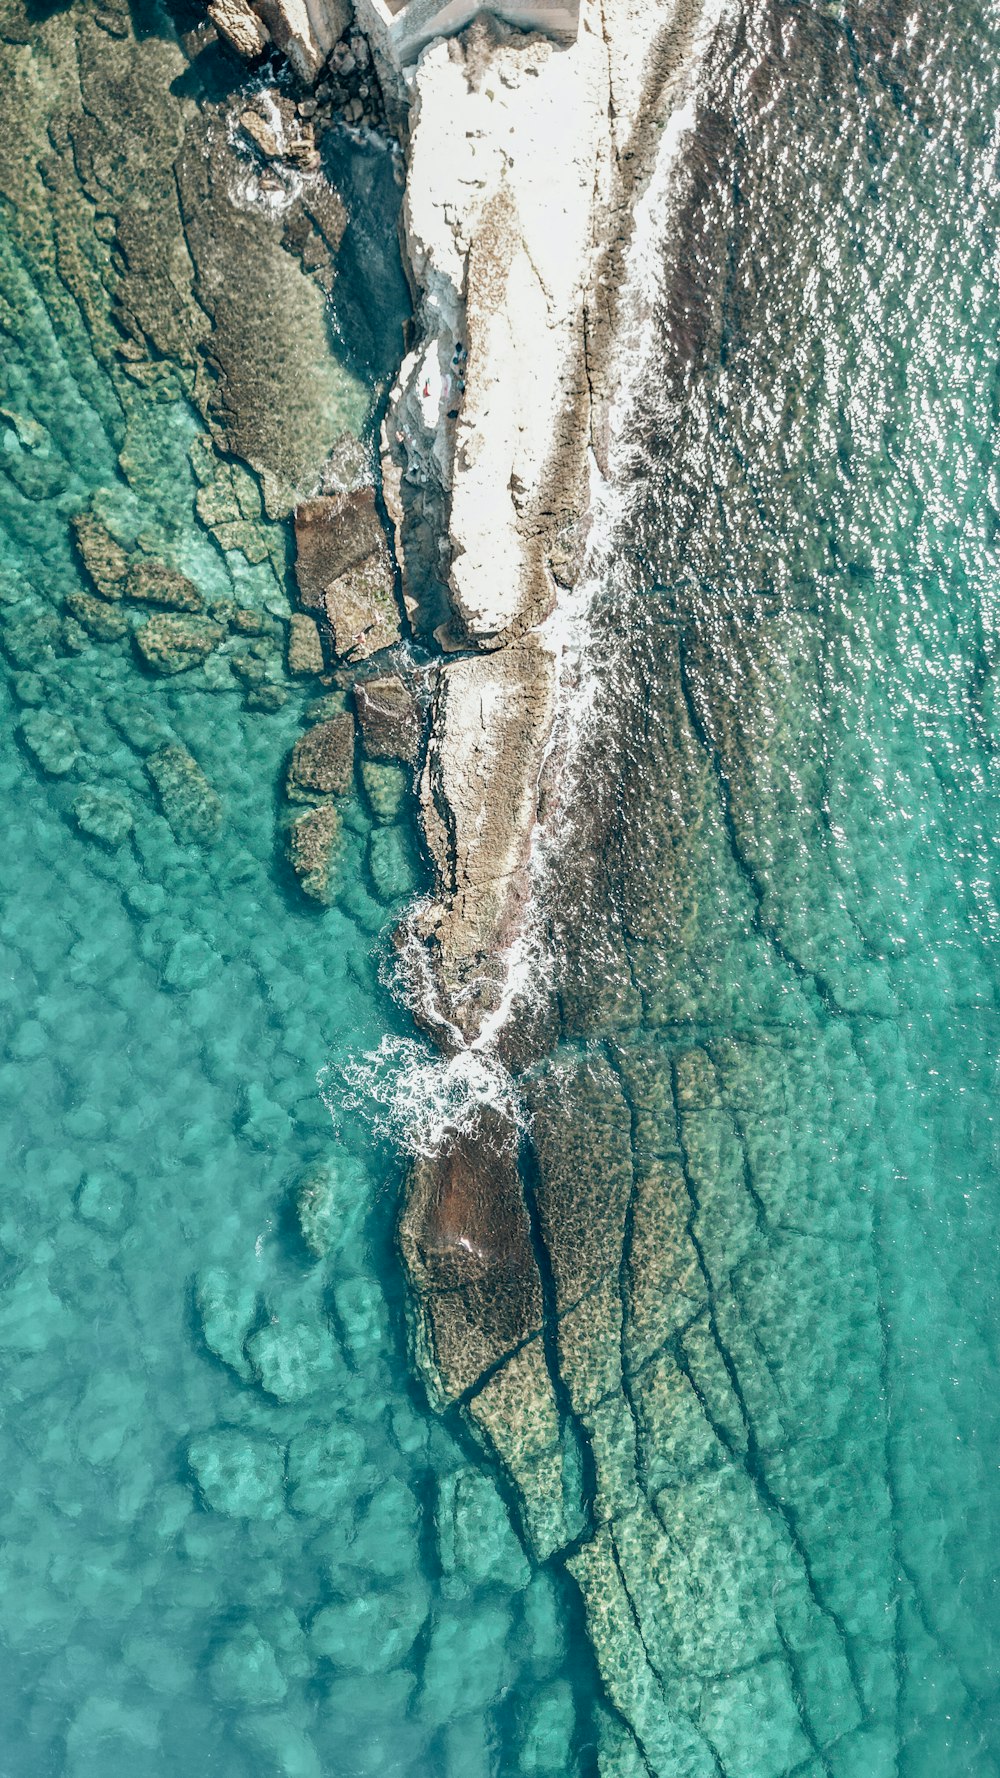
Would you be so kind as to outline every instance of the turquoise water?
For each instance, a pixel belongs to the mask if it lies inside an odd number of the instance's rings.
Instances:
[[[608,1756],[607,1770],[849,1778],[986,1778],[1000,1769],[1000,1611],[995,1554],[1000,1503],[997,1127],[1000,780],[997,775],[998,20],[995,8],[750,7],[718,55],[694,144],[694,172],[678,224],[664,235],[651,352],[630,437],[633,502],[593,618],[602,714],[580,773],[590,792],[561,918],[565,1047],[587,1056],[594,1093],[625,1095],[632,1181],[621,1289],[589,1311],[591,1351],[622,1350],[623,1385],[577,1415],[596,1465],[598,1520],[579,1572],[608,1688],[633,1735]],[[578,1095],[546,1148],[585,1151],[589,1098]]]
[[[287,698],[272,714],[251,707],[229,665],[160,679],[141,669],[129,638],[98,642],[65,618],[64,596],[87,590],[68,520],[86,508],[189,575],[205,596],[280,618],[288,609],[288,524],[266,520],[252,478],[237,479],[246,548],[223,547],[196,510],[197,468],[214,462],[203,419],[162,360],[149,382],[130,376],[107,318],[117,274],[93,210],[41,129],[36,146],[55,202],[3,214],[4,388],[0,495],[4,846],[0,858],[5,1192],[1,1217],[0,1765],[6,1777],[316,1774],[486,1774],[502,1768],[559,1769],[576,1732],[559,1581],[528,1564],[497,1488],[461,1431],[434,1421],[409,1376],[394,1233],[400,1159],[374,1143],[365,1109],[342,1110],[341,1069],[386,1033],[413,1034],[380,982],[385,934],[413,877],[412,807],[387,828],[356,788],[342,803],[341,895],[328,909],[309,907],[285,863],[278,830],[285,763],[321,685],[287,680],[280,647],[267,653],[263,677]],[[333,160],[352,211],[329,347],[344,405],[323,423],[367,422],[400,342],[399,267],[383,256],[378,290],[365,289],[364,230],[392,238],[391,181],[372,150],[340,141]],[[90,9],[31,20],[11,8],[7,88],[41,118],[72,81]],[[175,834],[159,805],[145,762],[165,742],[187,748],[204,775],[198,842]],[[107,46],[127,46],[136,86],[177,107],[157,58],[176,55],[169,17],[147,10],[138,33],[112,11]],[[404,837],[402,875],[371,870],[375,831]],[[311,1251],[297,1207],[304,1180],[318,1203]],[[225,85],[215,64],[192,85],[196,97]]]
[[[230,532],[212,529],[197,490],[213,458],[189,349],[122,358],[113,239],[135,129],[106,154],[79,123],[78,46],[127,56],[148,142],[167,144],[237,78],[175,35],[193,16],[108,8],[5,10],[11,108],[35,183],[3,148],[2,649],[4,843],[0,855],[5,1163],[0,1308],[0,1768],[6,1774],[493,1777],[992,1778],[1000,1769],[998,1600],[997,828],[997,19],[992,11],[756,7],[715,66],[681,225],[666,222],[656,351],[634,420],[633,509],[593,618],[602,695],[585,812],[597,837],[564,869],[562,1046],[620,1091],[632,1189],[612,1294],[588,1297],[583,1341],[562,1351],[591,1493],[578,1549],[538,1566],[517,1537],[518,1493],[455,1420],[431,1417],[407,1367],[403,1289],[392,1236],[403,1166],[342,1087],[351,1062],[411,1025],[380,981],[395,902],[369,846],[380,822],[359,781],[341,804],[345,838],[333,906],[309,907],[286,868],[279,835],[285,762],[320,686],[290,682],[273,650],[263,676],[286,700],[267,714],[226,666],[158,680],[139,668],[129,638],[98,643],[65,620],[64,597],[85,588],[68,523],[85,505],[189,574],[207,596],[280,618],[288,611],[288,524],[263,514],[257,480],[227,462]],[[374,161],[340,141],[334,172],[353,214],[322,372],[329,427],[369,433],[400,325],[363,240],[392,221]],[[164,741],[188,748],[221,803],[218,827],[193,844],[164,819],[145,762]],[[607,1331],[622,1377],[593,1410],[572,1379]],[[570,1097],[544,1166],[574,1165],[588,1102]],[[392,824],[419,881],[412,804]]]

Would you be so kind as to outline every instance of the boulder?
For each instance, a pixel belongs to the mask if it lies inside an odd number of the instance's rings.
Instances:
[[[23,714],[19,725],[20,733],[26,747],[42,770],[53,776],[64,776],[71,772],[80,759],[81,751],[78,735],[65,717],[44,708],[34,709],[30,708]]]
[[[146,769],[156,791],[162,810],[179,841],[204,843],[214,838],[222,821],[223,806],[221,800],[209,783],[197,762],[187,750],[175,743],[168,743],[149,753],[146,762]]]
[[[342,794],[349,790],[353,779],[354,757],[354,725],[352,716],[345,713],[317,725],[305,733],[295,745],[289,766],[286,787],[288,796],[295,801],[318,795]]]
[[[296,575],[301,603],[307,610],[322,611],[326,588],[348,571],[385,547],[385,535],[376,510],[374,488],[364,487],[353,491],[320,497],[300,504],[295,511]]]
[[[361,776],[365,794],[374,815],[379,822],[388,824],[398,820],[402,812],[410,785],[408,776],[402,767],[386,763],[375,762],[366,759],[361,762]]]
[[[347,0],[258,0],[259,12],[276,47],[285,54],[294,71],[304,83],[311,84],[316,80],[331,50],[350,22],[351,10]]]
[[[293,818],[286,831],[286,855],[304,893],[320,903],[327,903],[331,897],[331,865],[340,835],[340,818],[333,803],[325,803],[304,810]]]
[[[199,665],[223,639],[225,630],[207,618],[178,614],[155,613],[134,633],[135,644],[146,665],[159,674],[171,676]]]
[[[408,764],[415,764],[419,753],[421,730],[421,714],[417,700],[398,674],[377,676],[360,682],[354,687],[355,704],[365,753],[373,760],[395,759]]]
[[[335,1425],[331,1426],[313,1425],[292,1439],[289,1447],[287,1467],[290,1507],[297,1513],[308,1516],[328,1515],[332,1509],[353,1498],[368,1482],[365,1466],[367,1452],[363,1438],[353,1427]]]
[[[81,790],[73,803],[73,813],[80,831],[110,848],[118,847],[133,830],[133,815],[126,800],[115,793],[88,786]]]
[[[239,55],[250,61],[264,53],[269,43],[269,34],[260,17],[245,0],[210,0],[206,11],[219,32]]]
[[[115,601],[123,596],[125,578],[128,568],[128,558],[126,552],[105,527],[87,511],[75,516],[71,522],[77,550],[96,592],[104,599]]]
[[[317,623],[311,616],[297,612],[290,619],[287,649],[287,670],[294,676],[322,675],[325,665],[321,639]]]
[[[395,593],[394,569],[387,551],[383,548],[359,564],[349,569],[326,588],[323,602],[336,656],[350,662],[363,660],[399,642],[402,633]]]
[[[128,574],[125,588],[128,598],[176,611],[199,613],[204,609],[203,597],[193,583],[185,576],[157,560],[143,560],[133,565]]]
[[[65,608],[70,617],[83,627],[95,640],[106,641],[119,640],[128,633],[128,621],[124,611],[118,605],[109,603],[106,599],[88,593],[74,592],[68,595],[65,601]]]

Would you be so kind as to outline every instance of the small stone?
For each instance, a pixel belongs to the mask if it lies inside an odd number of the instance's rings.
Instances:
[[[297,800],[316,794],[341,794],[349,790],[353,779],[354,755],[354,721],[348,713],[309,729],[295,745],[288,771],[286,790],[290,798]]]
[[[369,757],[376,760],[397,759],[407,764],[415,764],[419,754],[421,734],[421,713],[417,701],[398,673],[373,677],[356,683],[354,694],[363,747]]]
[[[222,803],[191,754],[180,745],[171,743],[158,748],[147,757],[146,768],[156,790],[163,811],[178,840],[204,843],[214,838],[221,824],[223,809]]]
[[[134,633],[135,645],[146,663],[153,671],[170,676],[196,666],[206,658],[223,638],[224,630],[206,618],[183,615],[169,615],[156,613]]]
[[[73,805],[74,816],[81,831],[110,848],[117,848],[131,833],[134,823],[131,809],[124,799],[113,792],[86,786],[77,796]]]
[[[321,903],[327,903],[331,897],[331,865],[340,835],[340,818],[332,802],[306,809],[289,823],[286,835],[286,853],[304,894]]]
[[[361,100],[353,97],[345,108],[345,117],[348,122],[353,123],[359,122],[363,114],[363,106]]]
[[[139,562],[130,569],[125,586],[128,598],[173,610],[199,614],[204,608],[204,599],[193,583],[185,576],[157,560]]]
[[[20,720],[19,728],[24,743],[40,767],[51,776],[63,776],[71,772],[79,760],[81,752],[79,740],[74,729],[67,719],[57,713],[43,709],[27,709]]]
[[[97,640],[110,641],[122,639],[128,633],[128,619],[121,607],[91,594],[75,592],[68,595],[65,602],[65,608],[72,618]]]
[[[321,640],[318,626],[313,618],[305,614],[297,613],[290,618],[287,652],[288,671],[295,676],[319,675],[323,673],[325,665]]]
[[[97,593],[106,600],[119,600],[123,595],[125,578],[128,568],[127,553],[106,528],[87,511],[75,516],[71,522],[77,549],[89,577]]]

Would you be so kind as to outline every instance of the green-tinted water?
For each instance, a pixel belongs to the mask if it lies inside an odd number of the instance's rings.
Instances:
[[[655,314],[659,351],[634,423],[636,507],[594,623],[603,708],[586,799],[603,851],[571,870],[562,1003],[566,1049],[590,1057],[610,1123],[564,1127],[550,1108],[541,1183],[567,1155],[580,1217],[600,1214],[625,1155],[629,1210],[604,1243],[613,1289],[593,1288],[556,1353],[584,1458],[575,1558],[612,1710],[593,1710],[592,1660],[560,1558],[537,1570],[510,1529],[514,1491],[483,1468],[458,1427],[433,1421],[408,1375],[393,1228],[400,1164],[340,1096],[345,1065],[409,1024],[379,984],[378,951],[415,864],[411,807],[386,823],[358,785],[341,803],[344,845],[335,905],[310,909],[291,880],[278,835],[284,763],[318,687],[289,681],[265,620],[287,614],[287,525],[288,489],[344,428],[363,433],[399,345],[400,275],[364,245],[392,228],[391,175],[342,139],[329,165],[351,208],[333,323],[253,198],[239,260],[213,260],[213,228],[192,223],[196,197],[225,241],[225,206],[199,126],[241,77],[155,8],[23,8],[4,9],[11,125],[4,136],[2,594],[5,842],[0,857],[6,1159],[0,1305],[0,1766],[5,1774],[468,1777],[593,1772],[600,1741],[602,1778],[994,1778],[1000,1766],[997,1691],[997,930],[996,19],[975,9],[749,7],[701,114],[697,175]],[[264,646],[234,675],[241,642],[173,681],[141,670],[130,637],[95,642],[63,606],[86,587],[68,523],[84,508],[191,576],[206,595],[263,613]],[[193,843],[165,820],[146,762],[165,742],[188,748],[207,778]],[[296,418],[275,485],[204,440],[232,426],[255,464],[277,447],[259,416],[261,390]],[[270,351],[274,277],[300,351]],[[264,329],[247,401],[233,340]],[[572,1385],[592,1363],[612,1380],[601,1400]]]
[[[406,1024],[378,983],[379,937],[413,879],[412,812],[380,820],[359,786],[342,801],[341,901],[310,909],[285,863],[278,834],[284,766],[320,684],[289,680],[282,664],[288,527],[263,515],[257,480],[212,451],[188,339],[190,267],[173,236],[170,285],[153,288],[163,329],[176,302],[174,359],[133,351],[109,307],[127,269],[109,247],[129,203],[166,203],[181,127],[242,76],[209,51],[188,74],[165,14],[86,10],[34,16],[9,8],[5,84],[31,156],[5,164],[2,631],[4,841],[0,863],[5,1187],[0,1222],[0,1641],[0,1767],[9,1778],[73,1775],[428,1773],[465,1778],[507,1765],[551,1770],[544,1725],[554,1723],[561,1761],[574,1722],[556,1585],[528,1565],[498,1494],[473,1453],[429,1417],[407,1374],[399,1283],[391,1246],[400,1164],[374,1145],[363,1113],[330,1117],[317,1078]],[[391,253],[394,185],[384,152],[339,141],[329,151],[350,211],[332,336],[315,367],[279,353],[273,394],[303,404],[303,453],[364,425],[400,342],[402,277]],[[162,679],[142,669],[130,637],[94,641],[63,600],[92,590],[72,545],[70,519],[84,509],[191,577],[205,597],[262,614],[263,639],[237,635],[203,668]],[[146,766],[163,744],[187,748],[208,781],[170,826]],[[242,246],[247,287],[278,269],[303,328],[323,312],[289,256],[263,231]],[[98,76],[107,67],[121,80],[109,103]],[[281,707],[251,709],[263,683]],[[225,200],[214,194],[216,229],[225,240]]]

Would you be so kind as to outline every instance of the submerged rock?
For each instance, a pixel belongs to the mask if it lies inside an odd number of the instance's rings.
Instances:
[[[286,832],[286,855],[304,893],[312,899],[324,904],[331,899],[331,866],[340,837],[341,825],[337,810],[331,802],[308,808],[289,822]]]
[[[73,812],[81,832],[111,848],[119,846],[131,833],[134,823],[131,809],[125,799],[113,792],[87,787],[79,793],[74,802]]]
[[[401,767],[390,764],[363,760],[361,764],[361,777],[366,797],[373,813],[378,821],[384,823],[394,823],[401,815],[410,786],[409,776]]]
[[[287,1684],[279,1668],[273,1647],[263,1638],[255,1624],[249,1622],[223,1643],[211,1661],[211,1678],[214,1691],[223,1702],[261,1707],[279,1702],[286,1694]]]
[[[119,605],[110,603],[106,599],[82,592],[73,592],[66,596],[65,608],[69,615],[97,640],[104,641],[121,640],[128,632],[128,618]]]
[[[178,614],[172,615],[155,613],[134,634],[135,645],[147,666],[157,673],[172,676],[201,664],[223,639],[225,632],[220,626],[206,618]]]
[[[352,716],[345,713],[315,726],[296,742],[288,770],[286,790],[289,797],[298,800],[316,795],[343,794],[352,786],[354,763],[354,725]]]
[[[208,781],[197,762],[186,749],[174,742],[154,749],[146,758],[146,769],[156,790],[163,812],[179,840],[205,843],[215,837],[222,821],[223,807],[221,800]]]
[[[64,776],[72,771],[81,757],[81,745],[75,730],[66,717],[44,708],[29,709],[21,717],[19,728],[23,741],[37,763],[50,776]]]
[[[193,1440],[189,1448],[189,1461],[206,1504],[212,1509],[234,1517],[269,1519],[279,1515],[283,1506],[284,1463],[281,1448],[267,1439],[250,1437],[232,1430],[222,1430]]]
[[[125,579],[128,569],[128,557],[125,551],[106,528],[88,511],[75,516],[71,522],[77,549],[87,573],[97,593],[106,600],[118,600],[123,596]]]
[[[322,644],[318,626],[314,619],[306,614],[296,613],[290,619],[287,649],[287,663],[289,672],[295,676],[315,676],[323,673],[325,666]]]
[[[204,608],[204,600],[197,588],[187,577],[158,560],[144,560],[133,565],[129,571],[125,588],[128,598],[181,612],[200,613]]]

